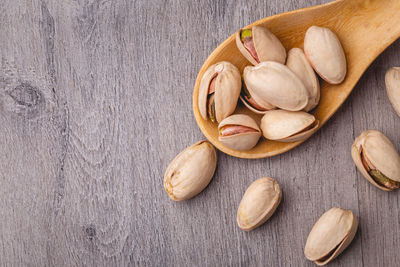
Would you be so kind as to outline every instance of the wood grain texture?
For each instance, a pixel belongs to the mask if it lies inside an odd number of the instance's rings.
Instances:
[[[400,65],[400,41],[396,42],[375,61],[338,112],[316,135],[294,150],[273,158],[257,160],[244,160],[218,153],[218,165],[214,179],[206,189],[194,199],[180,203],[170,201],[162,186],[163,174],[168,164],[179,151],[203,138],[192,113],[192,90],[196,76],[203,62],[215,47],[239,28],[263,17],[328,1],[307,0],[289,1],[241,0],[237,1],[123,0],[78,1],[4,0],[0,5],[0,266],[314,266],[302,255],[306,239],[313,224],[324,211],[336,205],[353,211],[360,220],[359,231],[349,248],[328,266],[397,266],[399,261],[399,192],[386,193],[372,186],[358,173],[351,159],[350,148],[354,138],[367,128],[382,130],[400,149],[400,119],[391,107],[384,88],[384,73],[391,66]],[[249,233],[241,231],[236,224],[236,211],[243,193],[251,182],[262,176],[276,177],[283,190],[283,200],[277,211],[265,225]]]

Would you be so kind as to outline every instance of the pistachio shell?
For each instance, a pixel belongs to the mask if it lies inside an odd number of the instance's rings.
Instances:
[[[242,114],[236,114],[230,116],[226,118],[219,124],[218,129],[219,131],[223,127],[227,125],[234,125],[243,126],[251,128],[255,130],[255,132],[248,132],[236,134],[228,136],[219,136],[219,141],[229,148],[236,150],[248,150],[252,148],[256,145],[258,141],[261,136],[261,131],[256,123],[250,116]]]
[[[386,84],[386,89],[388,97],[393,107],[399,116],[400,116],[400,67],[393,67],[386,72],[385,80]]]
[[[307,58],[315,70],[320,76],[322,79],[331,84],[339,84],[344,80],[347,70],[345,53],[339,40],[335,33],[333,33],[330,29],[316,26],[311,26],[306,33],[304,41],[304,51]]]
[[[308,105],[304,109],[305,111],[309,111],[313,109],[313,108],[317,106],[320,99],[320,88],[319,81],[311,65],[307,60],[305,55],[302,49],[298,48],[292,48],[288,53],[288,58],[286,64],[288,68],[298,76],[303,83],[309,94]]]
[[[212,178],[216,167],[217,158],[214,147],[208,141],[200,141],[184,150],[174,158],[174,159],[169,165],[164,176],[164,187],[172,200],[179,201],[189,199],[197,195],[208,185]]]
[[[238,210],[237,218],[237,222],[239,227],[244,230],[249,231],[259,226],[268,220],[272,215],[274,213],[280,202],[282,197],[282,193],[281,189],[279,185],[275,179],[268,177],[264,177],[266,178],[261,178],[255,181],[249,186],[244,195],[240,203]]]
[[[242,92],[240,96],[240,98],[243,103],[248,109],[257,114],[264,114],[266,111],[275,109],[276,107],[266,101],[262,101],[262,106],[261,104],[256,102],[259,107],[256,106],[244,97],[247,93],[243,90],[247,90],[248,91],[245,84],[243,86]],[[252,97],[252,98],[254,101],[256,100]],[[259,108],[260,106],[261,108],[261,109]]]
[[[286,60],[286,51],[284,47],[277,37],[272,33],[265,27],[259,26],[253,26],[251,29],[254,46],[260,62],[267,61],[274,61],[279,63],[284,64]],[[240,35],[241,29],[236,34],[236,43],[239,50],[251,64],[256,65],[259,63],[253,58],[249,52],[244,46],[241,40]]]
[[[323,214],[315,224],[312,229],[307,239],[304,252],[307,259],[311,260],[318,265],[324,265],[326,264],[338,256],[352,241],[356,233],[358,225],[358,222],[352,211],[334,207]]]
[[[265,111],[261,110],[259,110],[254,107],[253,107],[241,94],[240,99],[242,102],[248,109],[257,114],[261,114],[261,115],[266,113],[269,110],[275,109],[275,107],[271,105],[272,106],[266,107],[265,108],[266,110]]]
[[[215,95],[214,99],[215,103],[215,112],[216,120],[219,122],[233,113],[236,107],[241,88],[241,76],[239,70],[231,63],[223,61],[210,66],[204,74],[201,80],[199,88],[199,95],[198,99],[199,103],[199,110],[202,117],[206,120],[208,119],[207,110],[207,103],[208,91],[211,80],[216,76],[215,87]]]
[[[247,89],[256,102],[262,106],[271,105],[287,110],[296,111],[304,109],[308,103],[308,94],[307,90],[299,78],[286,66],[275,62],[269,61],[267,62],[263,62],[255,66],[247,66],[244,70],[243,76]]]
[[[282,110],[272,110],[265,113],[262,119],[260,127],[263,133],[264,137],[271,140],[275,140],[283,142],[291,142],[303,140],[307,138],[313,134],[317,130],[319,126],[319,121],[312,115],[302,111],[294,112]]]
[[[376,130],[365,130],[360,136],[356,138],[352,146],[352,157],[358,169],[369,182],[381,189],[386,191],[390,191],[392,190],[377,183],[370,175],[363,165],[361,157],[361,148],[369,160],[375,167],[379,171],[391,180],[400,182],[400,157],[396,149],[390,140],[382,133]]]

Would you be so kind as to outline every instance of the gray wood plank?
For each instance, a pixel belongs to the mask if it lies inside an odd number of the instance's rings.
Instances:
[[[381,192],[369,185],[356,171],[349,152],[354,138],[365,128],[376,128],[384,131],[399,146],[399,119],[391,108],[384,91],[384,73],[387,68],[400,63],[399,42],[387,50],[370,68],[338,113],[315,136],[293,151],[270,159],[254,160],[237,159],[219,152],[217,172],[211,184],[194,199],[181,203],[170,201],[162,186],[164,170],[180,150],[203,138],[192,114],[192,90],[197,73],[206,58],[218,44],[242,26],[267,16],[328,1],[263,1],[259,0],[219,1],[182,1],[178,0],[136,1],[72,1],[18,1],[6,0],[0,6],[0,37],[1,59],[0,86],[0,265],[19,266],[200,266],[314,266],[304,258],[303,250],[310,228],[323,212],[334,206],[351,209],[360,217],[360,229],[351,246],[329,266],[395,266],[398,261],[399,200],[397,194]],[[274,216],[263,226],[249,233],[241,231],[236,225],[236,211],[243,193],[251,182],[262,176],[276,177],[283,189],[283,201]]]
[[[0,227],[0,238],[1,242],[0,261],[2,266],[22,266],[31,265],[44,266],[48,262],[46,258],[50,230],[52,226],[49,220],[54,210],[63,180],[59,170],[62,166],[63,150],[62,124],[63,120],[63,115],[57,105],[57,99],[53,91],[53,80],[49,72],[46,55],[45,38],[47,34],[40,17],[40,4],[35,1],[25,3],[8,1],[1,4],[0,34],[1,52],[0,85],[0,137],[0,211],[1,216]]]

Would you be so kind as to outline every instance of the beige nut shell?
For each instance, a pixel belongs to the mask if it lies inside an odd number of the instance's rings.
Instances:
[[[323,214],[314,225],[307,239],[304,252],[307,259],[311,260],[318,265],[324,265],[326,264],[338,256],[352,241],[356,233],[358,225],[358,221],[351,210],[344,210],[340,208],[334,207]],[[329,255],[328,259],[320,260]]]
[[[270,140],[274,140],[284,142],[293,142],[303,140],[311,136],[318,129],[319,125],[319,121],[312,115],[308,113],[302,111],[294,112],[282,110],[272,110],[265,113],[261,121],[261,125],[260,127],[265,138]],[[312,127],[304,132],[303,130],[309,127]]]
[[[260,62],[267,61],[274,61],[279,63],[284,64],[286,60],[286,51],[284,47],[278,38],[265,27],[259,26],[254,26],[250,29],[252,30],[252,34],[254,46],[255,49]],[[239,50],[242,54],[251,64],[256,65],[259,63],[253,58],[249,52],[244,46],[241,40],[240,35],[241,29],[236,34],[236,44]]]
[[[376,168],[378,170],[391,180],[400,182],[400,156],[393,144],[384,134],[376,130],[367,130],[354,140],[351,151],[352,157],[358,169],[369,182],[375,186],[385,191],[393,191],[377,183],[369,174],[362,163],[361,156],[361,148],[369,160]]]
[[[218,129],[219,131],[223,127],[227,125],[236,125],[245,126],[256,130],[257,132],[252,133],[252,132],[237,134],[229,136],[219,136],[219,141],[226,146],[232,149],[237,150],[243,151],[244,150],[248,150],[252,148],[256,145],[258,141],[261,136],[261,131],[256,122],[250,116],[243,114],[236,114],[230,116],[226,118],[219,124]]]
[[[385,77],[386,89],[388,97],[393,107],[399,116],[400,116],[400,67],[393,67],[387,71]]]
[[[216,167],[217,159],[216,152],[213,146],[207,141],[201,141],[187,148],[177,155],[168,166],[164,175],[164,187],[170,198],[175,201],[180,201],[192,198],[198,194],[208,185],[212,178]]]
[[[239,71],[236,66],[228,62],[223,61],[210,66],[204,74],[201,80],[199,88],[199,94],[198,101],[200,113],[204,120],[208,120],[207,109],[207,99],[209,86],[212,79],[217,75],[215,87],[215,95],[214,99],[215,103],[215,114],[217,122],[219,122],[233,113],[236,108],[241,88],[241,76]]]
[[[272,110],[276,108],[276,107],[266,102],[264,104],[266,104],[266,106],[264,105],[263,108],[266,109],[265,111],[261,110],[259,110],[254,107],[249,103],[248,102],[242,95],[240,95],[240,99],[245,106],[251,111],[257,114],[265,114],[268,110]]]
[[[262,62],[256,66],[249,66],[245,67],[243,75],[244,81],[247,89],[256,102],[262,106],[272,105],[285,110],[294,111],[298,111],[304,109],[308,103],[308,92],[307,90],[299,78],[286,66],[282,64],[270,61],[266,62]]]
[[[278,183],[275,179],[269,177],[265,177],[257,180],[252,183],[247,189],[241,201],[238,209],[237,218],[237,222],[239,227],[244,230],[249,231],[261,225],[267,221],[272,215],[274,213],[280,202],[282,197],[282,191]]]
[[[309,94],[308,105],[303,109],[306,111],[310,111],[318,105],[320,98],[320,86],[318,78],[314,71],[314,70],[308,61],[302,49],[300,48],[292,48],[288,53],[287,63],[286,64],[288,68],[298,76],[303,83]]]
[[[304,41],[304,51],[307,58],[316,72],[319,74],[322,79],[331,84],[340,84],[345,78],[347,70],[347,65],[344,51],[339,39],[330,29],[316,26],[311,26],[306,33]]]

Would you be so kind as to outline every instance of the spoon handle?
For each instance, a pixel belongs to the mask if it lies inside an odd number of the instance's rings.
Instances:
[[[338,15],[333,17],[337,22],[337,28],[340,33],[340,37],[345,50],[349,52],[351,59],[348,61],[360,65],[367,64],[367,66],[381,53],[391,44],[400,37],[400,0],[347,0],[345,1],[338,1]]]

